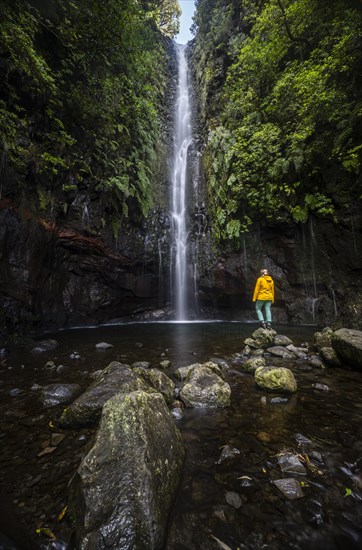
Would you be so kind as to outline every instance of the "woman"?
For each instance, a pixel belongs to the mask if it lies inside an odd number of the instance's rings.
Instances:
[[[272,320],[271,313],[271,304],[274,303],[274,282],[272,278],[269,274],[267,269],[262,269],[260,273],[261,275],[257,280],[255,288],[253,297],[253,301],[256,305],[256,310],[257,316],[263,328],[267,328],[270,329]],[[265,318],[264,320],[263,309],[265,314]]]

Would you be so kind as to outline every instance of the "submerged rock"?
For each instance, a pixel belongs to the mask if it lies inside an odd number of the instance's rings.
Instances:
[[[302,491],[301,486],[299,482],[293,478],[287,478],[283,479],[275,480],[273,482],[284,495],[290,500],[292,500],[304,497],[304,495]]]
[[[238,493],[234,492],[227,492],[225,496],[225,499],[228,504],[233,507],[237,509],[238,509],[242,506],[242,502],[240,497]]]
[[[51,384],[43,387],[41,395],[41,401],[45,407],[52,407],[61,404],[69,403],[73,400],[80,395],[82,390],[80,385],[76,384]]]
[[[318,390],[322,391],[327,392],[329,391],[329,387],[325,384],[320,383],[316,383],[312,386],[317,390]]]
[[[299,459],[296,455],[290,453],[286,453],[278,456],[278,463],[282,472],[288,474],[292,474],[307,475],[307,471]]]
[[[288,399],[284,397],[275,397],[270,400],[270,403],[274,405],[277,404],[284,404],[288,403]]]
[[[32,352],[36,353],[40,353],[48,351],[52,351],[56,349],[59,345],[59,344],[56,340],[52,339],[47,339],[49,340],[44,340],[40,342],[38,342],[36,346],[32,349]]]
[[[105,342],[99,342],[101,343],[97,343],[96,346],[95,346],[97,350],[106,350],[114,347],[110,344]]]
[[[332,342],[332,346],[341,361],[349,365],[358,369],[362,369],[362,331],[343,328],[333,332]]]
[[[297,383],[291,370],[283,367],[266,366],[268,367],[259,367],[255,372],[255,379],[256,383],[260,388],[269,390],[289,393],[293,393],[297,391]]]
[[[96,425],[100,418],[103,405],[112,397],[118,393],[129,393],[136,390],[155,391],[150,389],[146,382],[137,376],[128,365],[113,361],[102,372],[91,386],[77,399],[67,408],[63,412],[59,420],[60,427],[69,428],[92,426]]]
[[[110,399],[104,407],[94,446],[82,462],[70,484],[69,512],[75,527],[76,547],[85,550],[95,549],[100,550],[112,549],[133,550],[137,548],[160,549],[164,544],[168,517],[180,480],[184,454],[182,439],[160,394],[148,394],[140,390],[127,395],[119,394]]]
[[[216,462],[216,464],[220,464],[220,465],[226,462],[228,462],[228,463],[232,460],[240,457],[240,450],[229,445],[225,445],[222,450],[221,454],[219,458]]]

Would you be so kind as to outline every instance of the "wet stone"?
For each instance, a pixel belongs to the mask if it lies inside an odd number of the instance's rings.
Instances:
[[[183,417],[183,412],[181,408],[173,408],[171,411],[171,416],[177,420],[181,420]]]
[[[15,388],[11,390],[10,389],[9,394],[10,396],[15,397],[21,394],[22,392],[22,390],[18,388]]]
[[[224,374],[229,370],[229,366],[226,360],[221,358],[213,357],[209,359],[209,362],[216,364],[221,370]]]
[[[283,494],[286,497],[290,500],[292,500],[304,497],[304,495],[302,491],[301,486],[299,482],[293,478],[287,478],[283,479],[275,480],[273,482],[276,486]]]
[[[240,450],[229,445],[225,445],[223,448],[220,456],[216,463],[218,464],[222,464],[227,461],[229,461],[235,458],[240,456]]]
[[[306,352],[307,350],[304,348],[297,347],[292,344],[287,346],[286,345],[286,349],[294,354],[297,358],[307,360],[308,358],[308,356]]]
[[[44,406],[49,407],[57,406],[57,405],[65,403],[69,403],[79,396],[82,391],[80,385],[76,384],[51,384],[44,387],[42,392],[41,399]]]
[[[315,389],[320,391],[327,392],[329,391],[329,387],[325,384],[320,383],[317,383],[313,384],[313,386]]]
[[[39,475],[33,478],[31,478],[25,482],[26,487],[29,488],[33,487],[38,484],[41,480],[43,476],[44,475],[40,474]]]
[[[104,342],[99,342],[101,343],[97,343],[95,347],[96,347],[97,350],[106,350],[114,347],[112,346],[114,345]]]
[[[309,447],[313,444],[311,440],[299,433],[295,435],[295,439],[298,445],[304,448],[308,448]]]
[[[277,346],[284,346],[286,347],[293,344],[292,340],[286,336],[285,335],[277,334],[274,339],[274,345]]]
[[[284,397],[276,397],[271,399],[270,398],[270,403],[274,405],[277,404],[284,404],[288,403],[288,399]]]
[[[160,366],[162,369],[166,369],[170,367],[171,365],[171,361],[169,360],[164,360],[160,362]]]
[[[237,509],[238,509],[242,506],[242,502],[240,497],[238,493],[234,492],[228,492],[227,494],[226,492],[225,498],[226,502],[231,506]]]
[[[148,369],[151,367],[151,363],[147,361],[137,361],[131,365],[131,368],[135,368]]]
[[[47,339],[49,340],[44,340],[38,343],[37,344],[32,350],[32,352],[36,353],[40,353],[48,351],[52,351],[56,349],[59,345],[59,344],[56,340],[52,339]]]
[[[311,356],[313,357],[310,357],[308,362],[311,367],[323,369],[325,368],[325,365],[320,357],[316,356]]]
[[[294,353],[281,346],[271,346],[273,347],[268,347],[266,351],[271,354],[275,356],[284,358],[285,359],[294,359],[295,357]]]
[[[68,367],[65,367],[67,366],[60,364],[62,365],[60,365],[56,368],[56,372],[59,374],[65,371],[65,369],[66,371]]]
[[[307,473],[305,468],[296,455],[289,454],[285,454],[278,457],[278,463],[282,472],[287,474],[291,474],[306,475]]]

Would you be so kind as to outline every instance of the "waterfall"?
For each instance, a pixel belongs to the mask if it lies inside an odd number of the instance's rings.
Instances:
[[[188,84],[188,68],[185,53],[185,46],[177,44],[178,72],[178,81],[176,103],[174,144],[174,157],[172,179],[172,213],[174,240],[171,252],[173,271],[172,275],[176,317],[177,320],[186,320],[188,316],[187,306],[188,290],[187,262],[188,250],[188,239],[186,219],[187,213],[187,199],[186,194],[188,181],[188,151],[192,140],[191,113]]]

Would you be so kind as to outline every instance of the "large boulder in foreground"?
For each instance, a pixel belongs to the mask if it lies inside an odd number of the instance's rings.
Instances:
[[[124,393],[128,393],[139,390],[150,391],[154,392],[156,390],[150,388],[129,366],[115,361],[112,361],[100,374],[92,385],[67,408],[64,410],[59,420],[59,425],[64,428],[75,428],[96,426],[101,416],[103,405],[112,397],[119,392]]]
[[[362,369],[362,331],[344,328],[334,331],[332,338],[332,346],[341,361],[355,368]]]
[[[223,408],[230,405],[231,387],[216,373],[220,371],[217,366],[209,362],[202,365],[197,365],[188,373],[186,382],[180,392],[180,397],[186,407],[205,408]]]
[[[295,393],[297,390],[297,383],[291,370],[283,367],[266,366],[257,368],[255,372],[255,383],[261,388],[266,390],[275,391],[286,393]]]
[[[83,460],[70,484],[69,510],[75,529],[76,548],[84,550],[110,550],[161,549],[164,545],[168,517],[180,480],[184,456],[184,450],[181,436],[168,410],[164,398],[158,393],[150,394],[140,391],[125,395],[121,394],[116,395],[105,404],[93,447]]]

